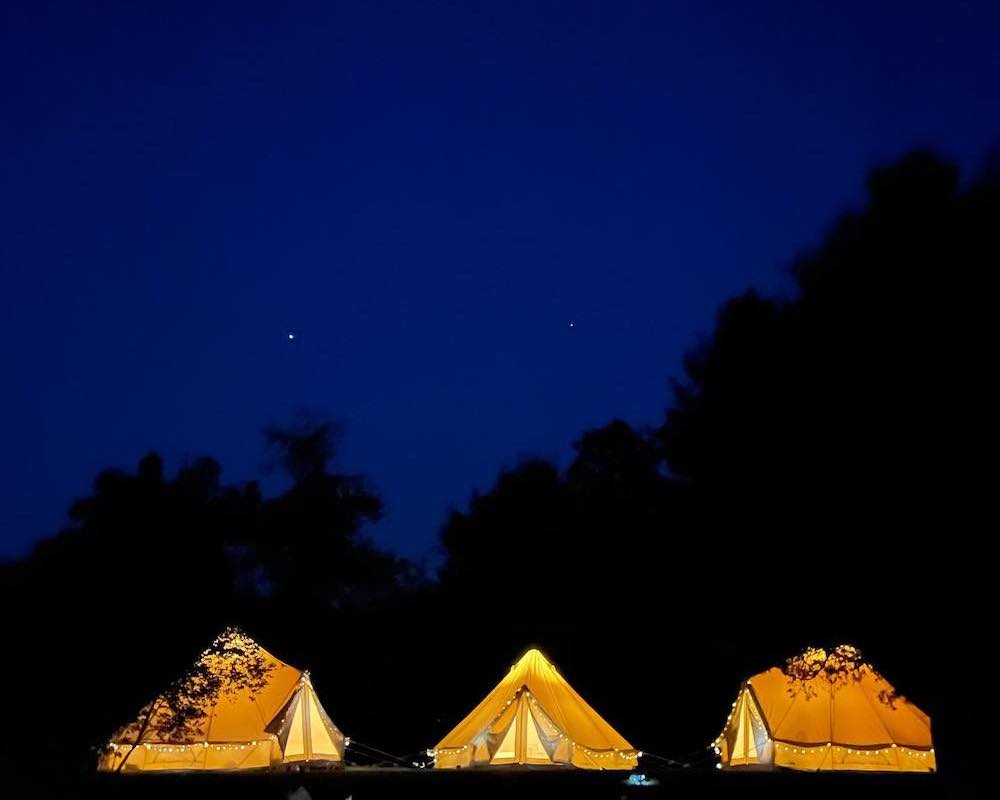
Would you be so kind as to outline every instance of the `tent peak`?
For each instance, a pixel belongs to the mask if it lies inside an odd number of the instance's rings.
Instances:
[[[515,664],[536,658],[541,659],[549,664],[547,657],[537,648],[531,647],[523,653],[523,655],[518,658]]]
[[[548,669],[556,672],[556,666],[537,648],[531,647],[522,654],[510,667],[511,672],[542,669],[543,670]]]
[[[214,638],[209,646],[201,652],[202,661],[211,657],[227,659],[237,658],[251,652],[259,652],[267,653],[252,636],[242,629],[236,626],[227,626]]]

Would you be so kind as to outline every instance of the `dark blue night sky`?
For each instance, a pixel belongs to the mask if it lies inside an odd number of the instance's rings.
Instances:
[[[512,2],[495,3],[341,2],[251,4],[9,3],[0,12],[0,221],[0,426],[0,554],[13,554],[62,525],[67,506],[105,466],[131,467],[147,450],[160,450],[172,467],[200,453],[220,458],[230,482],[260,476],[263,424],[290,420],[297,408],[321,409],[348,423],[340,466],[367,474],[387,500],[387,518],[372,531],[377,541],[418,557],[432,544],[446,512],[526,454],[566,458],[581,431],[617,416],[639,425],[660,422],[682,355],[710,325],[719,302],[751,285],[781,292],[789,259],[817,240],[838,211],[861,200],[868,167],[928,144],[973,171],[1000,132],[1000,3]]]

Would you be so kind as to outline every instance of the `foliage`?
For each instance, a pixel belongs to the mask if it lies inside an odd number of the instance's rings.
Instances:
[[[257,643],[238,628],[230,627],[217,636],[185,674],[170,684],[166,691],[140,715],[140,724],[154,731],[161,741],[183,742],[204,724],[207,712],[224,696],[234,697],[243,690],[253,694],[260,691],[267,685],[268,677],[274,666]]]
[[[808,647],[801,653],[786,660],[785,674],[792,680],[788,692],[793,696],[801,693],[808,697],[814,697],[819,690],[816,682],[817,678],[826,682],[833,691],[852,682],[858,682],[867,674],[873,675],[877,683],[885,684],[885,688],[880,689],[878,697],[881,702],[891,707],[901,698],[873,667],[864,659],[861,650],[852,645],[842,643],[828,652],[822,648]]]
[[[300,412],[290,425],[270,425],[265,427],[264,435],[268,456],[268,466],[281,468],[297,483],[301,483],[311,477],[327,472],[336,454],[344,435],[344,425],[325,418],[321,415]]]

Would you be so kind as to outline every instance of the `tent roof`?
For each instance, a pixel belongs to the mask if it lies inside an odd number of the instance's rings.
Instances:
[[[252,692],[248,687],[220,693],[215,703],[201,707],[203,717],[192,725],[188,735],[183,737],[183,743],[220,742],[245,742],[264,737],[266,727],[292,696],[301,679],[307,677],[305,673],[281,661],[258,645],[246,634],[238,634],[240,646],[255,646],[267,671],[265,684],[258,692]],[[141,725],[137,719],[117,731],[113,739],[120,743],[158,743],[177,742],[178,739],[163,738],[151,724],[143,733],[141,741],[137,741]],[[235,660],[213,654],[201,657],[212,672],[222,674],[233,668]],[[154,709],[163,699],[161,694],[154,702]]]
[[[861,666],[857,677],[846,676],[835,682],[822,673],[808,680],[796,680],[777,667],[751,677],[747,682],[765,719],[772,739],[792,744],[810,745],[831,743],[837,745],[864,747],[895,745],[916,748],[931,748],[930,718],[906,699],[895,695],[892,685],[867,664]]]
[[[633,750],[632,746],[599,715],[569,684],[537,649],[529,649],[511,668],[507,675],[466,718],[438,743],[437,749],[463,747],[499,716],[521,688],[526,687],[559,730],[575,743],[595,751],[614,750]]]

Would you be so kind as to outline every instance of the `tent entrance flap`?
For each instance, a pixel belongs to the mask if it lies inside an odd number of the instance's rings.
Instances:
[[[558,743],[564,737],[552,723],[527,691],[521,691],[514,701],[514,714],[502,732],[499,744],[488,758],[482,760],[492,764],[543,764],[566,763],[569,759],[565,757],[560,759],[556,751]]]
[[[508,727],[504,736],[500,744],[490,760],[491,763],[514,763],[517,759],[518,750],[517,745],[517,736],[519,719],[516,716]]]
[[[338,761],[342,760],[343,737],[327,716],[307,676],[303,675],[300,685],[286,705],[268,727],[268,731],[276,736],[281,747],[285,762],[321,760],[326,761]]]
[[[749,689],[744,688],[739,697],[733,713],[732,724],[727,733],[729,749],[729,765],[734,766],[771,764],[773,749],[759,710]]]
[[[524,759],[530,763],[538,762],[543,763],[548,763],[554,761],[547,749],[543,744],[539,735],[539,725],[533,714],[529,714],[524,717],[525,738],[524,739]]]

